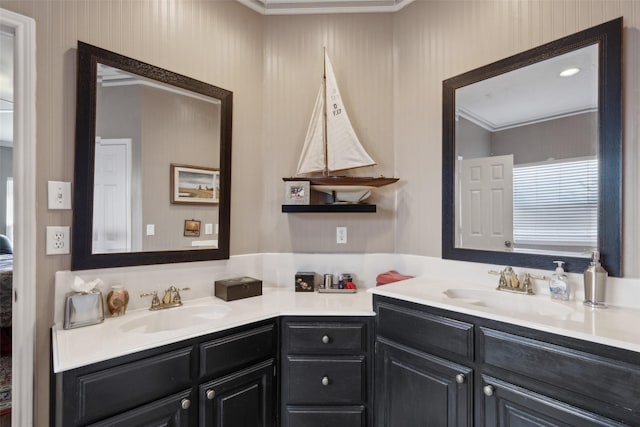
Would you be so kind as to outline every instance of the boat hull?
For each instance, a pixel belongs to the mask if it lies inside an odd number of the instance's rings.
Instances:
[[[355,186],[380,187],[397,182],[400,178],[372,177],[361,177],[339,176],[320,176],[316,177],[297,177],[283,178],[284,181],[309,181],[311,185],[318,186]]]
[[[361,203],[368,198],[375,187],[369,186],[323,185],[315,185],[311,184],[311,189],[322,192],[332,196],[335,203]]]

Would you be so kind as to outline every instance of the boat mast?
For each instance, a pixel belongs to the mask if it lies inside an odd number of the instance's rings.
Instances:
[[[326,45],[323,49],[323,94],[324,98],[323,107],[323,127],[324,125],[323,133],[324,155],[324,163],[323,176],[329,176],[328,163],[327,124],[327,96],[326,73]]]

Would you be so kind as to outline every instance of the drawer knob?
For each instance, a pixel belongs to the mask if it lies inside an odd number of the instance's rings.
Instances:
[[[330,337],[328,335],[324,335],[322,338],[322,342],[325,344],[328,344],[330,341]]]
[[[455,379],[458,384],[463,384],[465,382],[466,378],[464,374],[460,373],[456,375]]]
[[[324,376],[321,381],[323,386],[328,386],[330,382],[329,378],[326,376]]]
[[[181,405],[182,409],[189,409],[189,408],[191,405],[191,403],[189,399],[185,398],[181,400]]]
[[[490,385],[486,385],[483,389],[484,394],[489,397],[494,395],[495,390],[494,386]]]
[[[212,400],[214,399],[216,394],[214,390],[212,389],[210,389],[206,391],[206,396],[208,400]]]

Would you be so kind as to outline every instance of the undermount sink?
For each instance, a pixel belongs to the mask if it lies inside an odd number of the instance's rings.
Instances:
[[[448,298],[472,305],[480,308],[493,309],[504,311],[522,313],[534,313],[538,315],[547,316],[558,318],[565,318],[569,316],[574,312],[574,308],[566,304],[548,299],[541,296],[533,296],[524,294],[508,293],[492,290],[466,289],[447,289],[444,293]]]
[[[147,334],[184,329],[195,326],[199,324],[224,317],[231,311],[230,307],[221,305],[203,305],[199,306],[183,306],[150,312],[142,316],[123,323],[119,328],[124,332],[143,333]]]

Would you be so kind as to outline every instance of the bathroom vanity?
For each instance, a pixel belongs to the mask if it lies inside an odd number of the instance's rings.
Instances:
[[[122,317],[106,319],[103,324],[71,330],[53,329],[53,337],[55,426],[128,426],[152,423],[185,426],[232,426],[325,425],[328,420],[335,420],[338,425],[363,427],[371,424],[372,372],[372,295],[364,290],[350,295],[306,293],[296,293],[288,289],[265,288],[262,296],[227,302],[211,297],[183,302],[185,306],[154,312],[135,310]]]
[[[416,425],[421,420],[434,420],[434,425],[478,426],[531,425],[610,426],[640,424],[640,333],[630,326],[640,318],[640,311],[633,308],[610,307],[598,310],[584,307],[580,301],[562,302],[551,301],[547,295],[516,295],[497,291],[493,288],[468,286],[451,288],[452,284],[435,280],[414,279],[374,289],[375,327],[375,426]]]
[[[349,295],[298,293],[282,288],[265,288],[264,295],[228,303],[211,297],[186,302],[184,307],[165,310],[167,314],[201,319],[190,327],[176,322],[173,328],[153,325],[153,313],[138,309],[120,318],[106,319],[104,324],[71,330],[53,330],[56,425],[134,425],[141,420],[185,426],[213,425],[218,426],[313,426],[336,425],[347,427],[414,425],[427,419],[438,425],[497,426],[515,422],[580,426],[593,425],[640,425],[640,331],[632,327],[640,317],[639,309],[615,307],[599,310],[583,307],[580,301],[554,302],[545,295],[515,295],[496,291],[493,286],[452,283],[434,279],[416,278]],[[207,319],[201,314],[206,308],[217,315]]]
[[[640,364],[636,353],[494,321],[390,298],[375,296],[374,303],[376,316],[376,426],[418,425],[421,420],[432,419],[435,425],[471,426],[476,425],[496,426],[512,424],[518,420],[529,425],[615,426],[640,423]]]
[[[56,425],[71,426],[91,425],[95,426],[170,425],[183,426],[200,425],[215,426],[250,425],[273,426],[275,418],[276,389],[277,321],[269,320],[148,350],[64,372],[57,377],[58,407]]]

